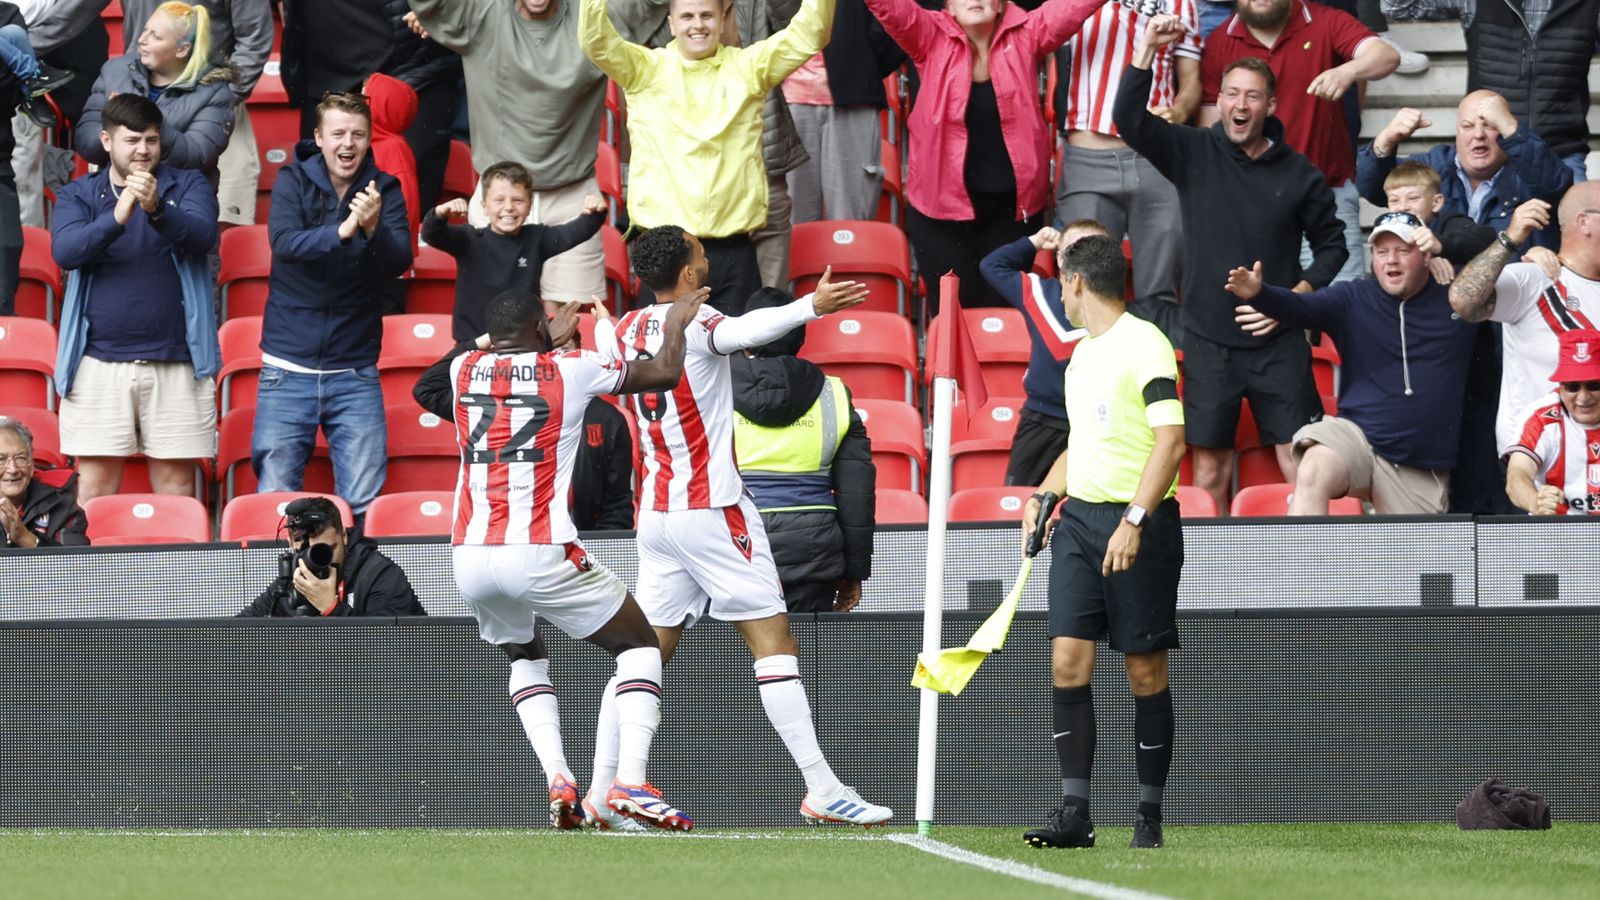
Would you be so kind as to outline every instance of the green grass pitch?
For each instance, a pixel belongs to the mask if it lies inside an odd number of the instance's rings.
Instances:
[[[754,898],[954,898],[1095,896],[1125,900],[1168,898],[1592,898],[1600,896],[1600,824],[1559,824],[1549,832],[1463,832],[1446,825],[1271,825],[1168,828],[1168,847],[1155,851],[1128,851],[1129,829],[1101,828],[1098,848],[1081,851],[1034,850],[1020,842],[1020,829],[936,827],[932,837],[943,857],[919,848],[910,830],[702,830],[689,834],[612,835],[545,831],[289,830],[194,832],[0,832],[0,898],[264,898],[627,897]]]

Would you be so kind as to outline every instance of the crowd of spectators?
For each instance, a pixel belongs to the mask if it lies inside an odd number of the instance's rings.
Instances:
[[[268,191],[271,260],[251,455],[260,490],[301,490],[321,430],[338,493],[360,519],[385,484],[386,413],[377,370],[385,314],[403,310],[403,275],[423,245],[446,251],[458,264],[453,338],[469,342],[484,331],[482,305],[504,290],[534,291],[550,310],[596,303],[606,290],[601,230],[681,226],[705,250],[712,307],[737,316],[762,288],[788,290],[792,225],[876,215],[888,153],[904,154],[905,233],[923,283],[957,272],[962,305],[1021,307],[1033,346],[1008,483],[1032,485],[1066,439],[1061,370],[1072,348],[1057,289],[1033,257],[1091,232],[1126,240],[1133,259],[1129,310],[1156,324],[1183,353],[1185,410],[1195,482],[1227,510],[1241,416],[1247,407],[1304,513],[1351,493],[1382,511],[1548,511],[1522,480],[1508,497],[1505,475],[1530,405],[1551,398],[1561,333],[1590,329],[1600,311],[1600,190],[1585,182],[1589,66],[1600,31],[1600,0],[1551,4],[1319,3],[1302,0],[596,0],[125,0],[123,43],[108,47],[99,0],[0,2],[0,102],[18,111],[10,133],[0,132],[0,314],[13,311],[25,223],[49,221],[54,259],[66,275],[56,372],[62,452],[78,459],[73,477],[41,481],[25,428],[0,422],[7,541],[74,542],[73,516],[52,506],[63,490],[83,501],[119,490],[125,460],[146,457],[155,492],[194,495],[196,461],[215,458],[219,232],[255,222],[258,190]],[[1429,65],[1388,38],[1386,20],[1454,16],[1464,28],[1468,93],[1429,105],[1455,105],[1454,141],[1419,149],[1440,113],[1402,107],[1370,141],[1360,141],[1359,99],[1370,83]],[[626,422],[598,403],[590,431],[585,522],[626,528],[632,445]],[[267,186],[246,104],[268,67],[279,26],[283,88],[302,116],[302,141]],[[735,366],[746,380],[800,370],[772,414],[742,385],[753,434],[798,420],[836,388],[776,345]],[[627,187],[620,209],[601,197],[597,150],[606,116],[616,116]],[[441,197],[452,129],[460,125],[480,179],[470,199]],[[1315,342],[1330,342],[1344,359],[1338,396],[1322,397],[1311,370]],[[49,127],[92,170],[42,195],[63,150],[44,141]],[[837,497],[828,541],[861,525],[854,476]],[[855,559],[814,579],[839,603],[864,567]],[[839,472],[860,456],[861,424],[837,415]],[[903,108],[889,77],[903,70],[912,88],[907,120],[885,141],[879,119]],[[1360,198],[1386,209],[1369,241],[1362,237]],[[1058,81],[1052,118],[1039,90],[1048,70]],[[938,291],[927,289],[921,322],[938,312]]]

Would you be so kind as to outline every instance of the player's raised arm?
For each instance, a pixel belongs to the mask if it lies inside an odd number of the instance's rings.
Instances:
[[[661,351],[652,359],[637,359],[630,362],[618,393],[622,394],[669,390],[675,387],[682,377],[685,351],[685,330],[695,319],[703,303],[710,295],[710,288],[702,287],[681,295],[674,300],[664,322]]]
[[[814,292],[783,306],[755,310],[738,317],[726,319],[719,323],[711,336],[711,348],[720,354],[727,355],[741,350],[766,344],[807,322],[861,304],[867,299],[868,290],[864,284],[854,281],[832,282],[830,266],[825,271]]]

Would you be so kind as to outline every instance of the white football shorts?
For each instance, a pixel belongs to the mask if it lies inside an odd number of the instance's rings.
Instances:
[[[689,626],[705,615],[724,621],[745,621],[769,617],[786,611],[782,590],[760,514],[747,494],[734,506],[702,510],[640,511],[637,532],[639,574],[635,596],[653,626]]]
[[[585,551],[577,541],[563,545],[456,545],[452,555],[456,583],[478,622],[482,639],[492,644],[522,644],[534,640],[536,615],[545,618],[575,640],[590,637],[619,612],[627,593],[625,584]]]

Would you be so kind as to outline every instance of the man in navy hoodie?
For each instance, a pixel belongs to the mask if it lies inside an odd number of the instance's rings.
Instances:
[[[398,180],[378,170],[370,154],[371,114],[365,100],[352,94],[329,94],[318,107],[315,140],[299,143],[295,161],[281,170],[273,187],[269,229],[273,258],[261,345],[263,353],[251,458],[261,491],[300,490],[319,424],[328,438],[337,492],[359,517],[383,486],[386,466],[386,427],[377,367],[382,334],[380,313],[384,287],[410,267],[413,257],[405,203]]]
[[[1241,300],[1240,315],[1253,308],[1293,328],[1320,329],[1331,336],[1342,357],[1338,415],[1304,426],[1294,437],[1293,448],[1298,464],[1290,515],[1326,515],[1330,500],[1348,495],[1370,500],[1378,513],[1444,513],[1447,507],[1450,470],[1456,465],[1466,380],[1476,334],[1475,325],[1453,315],[1447,289],[1432,279],[1425,254],[1410,241],[1422,222],[1409,212],[1397,211],[1380,215],[1371,234],[1374,278],[1359,278],[1303,294],[1262,283],[1262,265],[1231,269],[1227,289]]]

